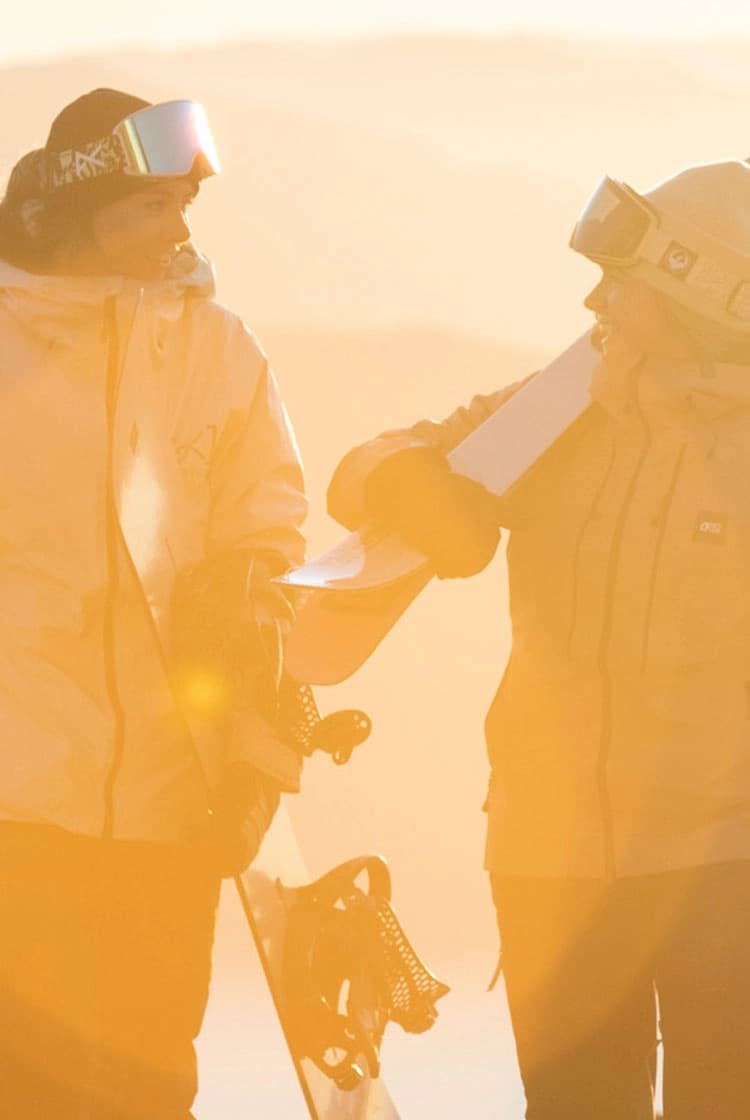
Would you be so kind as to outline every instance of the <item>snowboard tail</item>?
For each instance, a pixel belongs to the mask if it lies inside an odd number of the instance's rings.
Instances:
[[[290,989],[287,953],[289,948],[290,918],[298,896],[304,897],[309,887],[309,877],[287,813],[283,807],[279,810],[253,866],[235,880],[241,901],[283,1031],[305,1105],[312,1120],[401,1120],[381,1076],[372,1076],[372,1063],[364,1045],[360,1055],[355,1045],[349,1065],[357,1068],[349,1079],[342,1074],[338,1081],[325,1073],[300,1043],[299,1019],[301,999],[297,1002],[295,986]]]
[[[337,684],[357,670],[377,647],[409,606],[432,578],[433,572],[429,565],[424,564],[415,571],[391,584],[360,591],[311,591],[299,610],[295,624],[287,641],[285,657],[295,673],[304,670],[311,673],[315,684]]]

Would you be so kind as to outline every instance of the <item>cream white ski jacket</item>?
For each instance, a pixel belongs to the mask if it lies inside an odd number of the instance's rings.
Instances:
[[[191,250],[183,250],[169,280],[142,288],[121,278],[78,278],[31,275],[0,261],[0,733],[0,818],[50,823],[87,834],[124,838],[185,839],[199,833],[227,761],[246,758],[292,789],[298,781],[298,762],[251,709],[233,713],[228,734],[176,712],[169,644],[170,601],[176,576],[187,567],[235,549],[273,550],[295,565],[303,558],[302,522],[306,511],[299,455],[277,386],[263,353],[241,320],[214,302],[212,267]]]

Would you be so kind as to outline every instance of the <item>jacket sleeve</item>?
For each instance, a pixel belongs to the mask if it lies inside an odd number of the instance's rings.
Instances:
[[[238,322],[227,345],[225,356],[226,389],[230,396],[230,406],[223,431],[219,435],[211,466],[207,552],[210,556],[232,548],[277,554],[286,567],[303,562],[305,546],[301,528],[307,512],[302,465],[294,433],[275,377],[263,353],[246,327]]]
[[[280,571],[304,561],[305,544],[301,529],[307,510],[302,465],[295,437],[275,378],[262,351],[247,328],[239,320],[230,326],[230,336],[225,343],[223,377],[227,379],[223,388],[230,394],[230,407],[212,458],[210,477],[210,501],[206,553],[209,558],[233,552],[256,553],[272,560],[271,569]],[[302,762],[298,753],[281,740],[262,713],[250,702],[235,705],[230,725],[226,761],[248,761],[290,791],[298,790]],[[280,611],[278,621],[283,632],[289,625],[288,617]]]
[[[432,447],[447,455],[515,393],[528,378],[488,395],[476,395],[468,406],[461,406],[441,422],[425,419],[408,428],[386,431],[374,439],[355,448],[344,457],[334,472],[327,494],[327,506],[329,514],[342,525],[351,530],[359,528],[366,519],[364,500],[366,480],[373,469],[391,454],[412,447]]]

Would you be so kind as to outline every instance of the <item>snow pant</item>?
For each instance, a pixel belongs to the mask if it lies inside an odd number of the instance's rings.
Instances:
[[[501,937],[503,971],[522,1080],[526,1091],[528,1120],[652,1120],[657,1018],[664,1049],[664,1120],[745,1120],[750,1113],[750,862],[736,862],[613,881],[535,879],[492,874],[491,879]]]
[[[53,827],[0,822],[0,1116],[27,1120],[188,1120],[197,1085],[195,1042],[207,1000],[219,878],[206,847],[142,842],[112,842],[75,835]]]

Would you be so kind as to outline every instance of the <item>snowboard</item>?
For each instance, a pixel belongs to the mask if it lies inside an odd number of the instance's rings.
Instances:
[[[282,803],[251,867],[235,880],[240,899],[285,1037],[304,1103],[312,1120],[400,1120],[382,1077],[373,1078],[368,1075],[366,1062],[359,1063],[365,1075],[353,1089],[340,1088],[307,1056],[299,1054],[290,1027],[291,1014],[286,1001],[283,974],[290,889],[309,883],[310,878],[287,812]]]
[[[367,525],[319,557],[280,578],[279,582],[306,592],[286,644],[285,665],[295,678],[324,686],[345,680],[366,660],[434,575],[428,560],[394,535],[381,534]],[[587,332],[524,385],[447,456],[452,468],[501,495],[520,479],[589,406],[592,374],[601,357],[591,342],[591,332]]]

